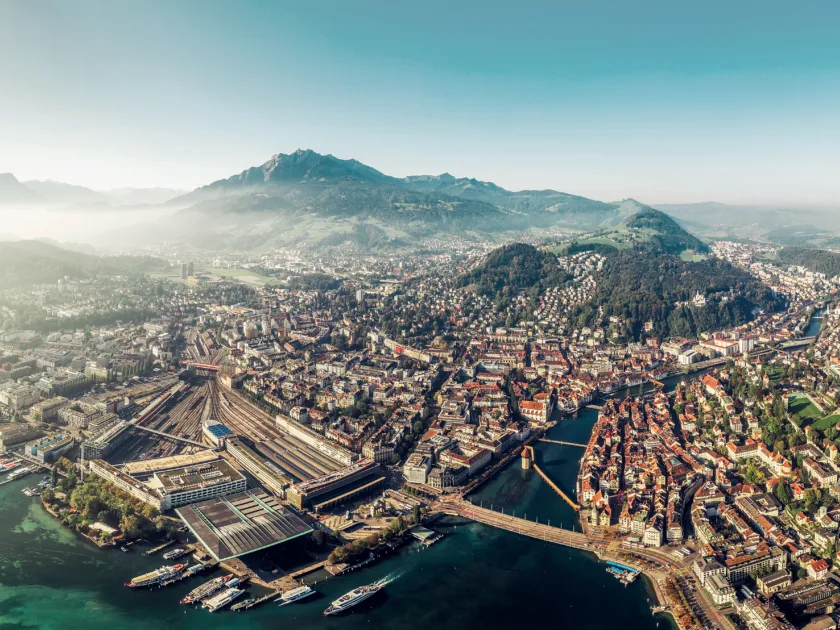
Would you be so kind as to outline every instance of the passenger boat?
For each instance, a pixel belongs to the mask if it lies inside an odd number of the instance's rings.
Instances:
[[[281,606],[284,605],[290,604],[301,599],[308,597],[316,593],[313,589],[308,586],[302,586],[285,592],[275,601],[279,601]]]
[[[371,597],[384,588],[382,584],[376,583],[360,587],[349,592],[333,602],[324,612],[325,616],[334,615],[345,611],[357,605]]]
[[[185,564],[177,564],[170,566],[164,566],[151,572],[134,577],[130,582],[123,584],[127,587],[134,588],[153,585],[172,579],[182,572],[188,566]]]

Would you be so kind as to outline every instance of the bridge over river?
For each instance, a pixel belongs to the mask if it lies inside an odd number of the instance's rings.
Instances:
[[[517,517],[474,505],[461,498],[450,498],[444,500],[439,507],[440,511],[447,514],[464,517],[484,524],[534,538],[566,546],[584,550],[595,551],[603,546],[597,543],[590,542],[584,534],[558,527],[527,520]]]

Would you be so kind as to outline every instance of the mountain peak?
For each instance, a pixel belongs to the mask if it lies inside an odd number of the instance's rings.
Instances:
[[[0,206],[5,205],[15,206],[35,203],[41,201],[40,197],[31,189],[21,182],[11,173],[0,173]]]

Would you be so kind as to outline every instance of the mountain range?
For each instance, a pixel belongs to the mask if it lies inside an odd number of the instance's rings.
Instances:
[[[182,194],[182,190],[162,188],[125,188],[106,191],[98,191],[82,186],[49,180],[20,181],[11,173],[0,173],[0,208],[24,208],[36,206],[45,207],[72,207],[76,206],[88,208],[99,206],[106,208],[125,206],[150,205],[161,204]]]
[[[552,190],[509,191],[492,183],[449,175],[392,177],[358,161],[347,160],[309,150],[299,150],[290,154],[277,154],[263,164],[209,184],[170,201],[168,205],[181,209],[178,219],[191,226],[193,243],[205,247],[266,247],[292,244],[331,245],[350,241],[364,247],[391,247],[416,246],[424,237],[443,234],[486,237],[508,231],[536,230],[555,227],[592,231],[620,223],[646,206],[632,200],[607,203]]]
[[[185,193],[168,189],[153,189],[100,191],[56,182],[20,182],[10,174],[0,174],[0,207],[42,205],[104,209],[126,206],[152,207],[168,213],[166,234],[185,245],[202,249],[263,250],[278,246],[297,245],[315,247],[350,242],[366,248],[393,249],[421,247],[428,236],[455,235],[459,238],[491,238],[509,242],[511,232],[545,233],[551,229],[565,229],[588,233],[624,229],[632,216],[652,208],[631,199],[608,203],[550,189],[511,191],[489,182],[446,174],[393,177],[354,159],[343,159],[302,149],[289,154],[277,153],[266,162]],[[752,207],[749,211],[719,204],[658,206],[694,233],[705,237],[772,238],[776,232],[790,244],[827,243],[834,234],[791,228],[801,222],[796,210]],[[111,234],[123,244],[148,244],[160,241],[161,224],[150,219],[146,225]]]

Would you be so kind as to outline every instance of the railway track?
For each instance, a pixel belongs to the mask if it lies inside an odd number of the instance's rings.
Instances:
[[[246,436],[259,446],[265,456],[292,477],[301,480],[311,479],[341,469],[340,465],[301,441],[283,432],[275,426],[273,418],[238,395],[221,390],[217,384],[211,380],[209,388],[211,402],[211,413],[237,433]]]

